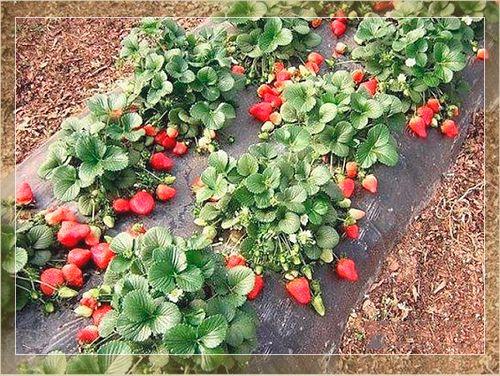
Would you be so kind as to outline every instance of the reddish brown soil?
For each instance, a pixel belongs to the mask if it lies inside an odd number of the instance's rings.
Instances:
[[[484,345],[484,233],[483,229],[484,221],[483,209],[484,201],[484,133],[482,112],[474,117],[467,139],[455,165],[443,177],[440,185],[427,208],[417,217],[398,246],[391,250],[379,276],[363,301],[350,318],[341,349],[343,353],[447,353],[451,354],[482,353]]]

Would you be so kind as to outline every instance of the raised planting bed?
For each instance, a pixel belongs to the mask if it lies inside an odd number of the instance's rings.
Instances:
[[[446,138],[440,132],[430,130],[427,139],[416,138],[408,129],[393,133],[400,157],[395,165],[390,167],[377,164],[369,169],[378,179],[378,193],[371,194],[357,186],[351,206],[365,211],[366,215],[360,222],[359,238],[355,240],[343,239],[332,251],[339,257],[346,256],[355,262],[359,278],[355,283],[344,282],[334,273],[332,265],[314,266],[314,279],[320,282],[322,300],[325,310],[323,318],[308,306],[298,306],[285,290],[282,275],[264,269],[265,286],[260,296],[251,303],[258,317],[256,354],[333,354],[337,352],[348,317],[375,278],[387,253],[399,240],[412,220],[427,203],[440,179],[455,159],[463,142],[473,113],[483,108],[484,94],[484,65],[471,58],[461,74],[470,87],[470,93],[462,95],[459,118],[455,119],[459,129],[458,137]],[[37,354],[60,350],[66,353],[77,353],[79,347],[75,339],[76,330],[86,325],[86,319],[76,316],[74,312],[82,293],[102,282],[102,274],[92,269],[85,274],[85,284],[77,298],[60,303],[55,312],[45,316],[36,304],[30,304],[16,314],[16,350],[18,354]],[[207,156],[191,152],[175,160],[177,165],[169,172],[177,178],[173,185],[177,192],[173,200],[158,204],[152,214],[144,217],[126,216],[118,219],[114,228],[108,230],[106,235],[113,236],[129,229],[132,224],[140,222],[148,229],[161,225],[177,236],[188,237],[201,229],[194,224],[195,197],[191,191],[191,185],[207,167]],[[237,94],[235,117],[230,126],[219,131],[219,147],[235,159],[246,153],[249,146],[260,142],[259,129],[262,124],[249,115],[248,108],[258,101],[255,85],[250,85]],[[18,182],[29,181],[36,198],[36,208],[47,208],[57,203],[53,196],[52,183],[36,176],[36,172],[47,156],[50,141],[17,167],[16,178]],[[313,49],[326,57],[330,57],[338,41],[345,43],[350,51],[357,45],[353,38],[357,28],[351,26],[341,38],[334,37],[328,24],[324,22],[316,31],[322,38],[321,44]],[[301,364],[301,358],[282,361],[266,356],[251,358],[250,371],[291,372]],[[332,71],[364,68],[360,64],[349,62],[344,56],[336,59],[345,62],[334,67]],[[319,74],[326,73],[329,69],[323,65]],[[225,251],[223,246],[215,244],[214,248]],[[235,142],[228,142],[232,135]]]

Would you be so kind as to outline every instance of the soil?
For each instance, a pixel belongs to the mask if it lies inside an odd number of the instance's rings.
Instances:
[[[341,348],[343,353],[482,353],[484,340],[483,292],[483,222],[483,163],[484,159],[482,117],[478,115],[456,164],[442,179],[442,183],[429,206],[415,221],[399,246],[392,249],[379,277],[362,304],[351,316]],[[16,163],[20,162],[58,130],[60,122],[66,117],[81,112],[85,100],[94,93],[107,91],[117,79],[128,73],[127,68],[116,65],[121,39],[135,23],[133,19],[97,19],[91,24],[82,19],[18,19],[16,61],[17,65],[16,104]],[[204,19],[179,19],[188,29],[197,25]]]
[[[361,305],[351,314],[341,348],[341,353],[410,353],[415,354],[444,353],[483,353],[484,349],[484,226],[484,134],[483,113],[476,113],[468,135],[457,161],[450,171],[442,177],[442,181],[429,205],[414,221],[400,243],[390,251],[380,274],[366,295]]]

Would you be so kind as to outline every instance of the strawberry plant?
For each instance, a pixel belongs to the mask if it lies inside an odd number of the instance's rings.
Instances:
[[[226,32],[222,25],[203,29],[198,33],[187,33],[178,25],[170,19],[145,19],[140,26],[133,30],[131,34],[123,40],[122,57],[134,64],[134,78],[125,86],[125,90],[131,94],[135,102],[141,105],[141,112],[148,121],[177,129],[181,138],[190,139],[203,135],[203,130],[218,130],[228,125],[235,116],[235,111],[232,99],[235,92],[243,88],[245,83],[244,75],[231,72],[232,60],[225,46]]]
[[[154,149],[153,138],[146,135],[141,116],[131,110],[128,96],[121,94],[99,95],[90,99],[87,103],[90,113],[82,119],[72,118],[66,119],[62,124],[58,140],[50,145],[48,156],[39,169],[39,175],[51,181],[55,198],[62,201],[77,201],[80,214],[91,217],[90,222],[102,227],[114,227],[114,213],[110,203],[112,198],[130,194],[140,189],[153,190],[160,182],[172,183],[174,179],[166,172],[172,167],[153,173],[147,169],[147,163]]]
[[[307,139],[301,139],[296,131],[291,150],[279,151],[276,146],[270,143],[262,143],[251,146],[248,152],[236,160],[222,151],[211,154],[208,161],[209,165],[201,176],[201,182],[195,188],[197,205],[195,223],[204,227],[208,233],[228,231],[237,239],[236,245],[254,270],[270,269],[283,273],[288,280],[304,274],[308,279],[312,279],[312,264],[318,262],[330,263],[333,259],[332,249],[338,244],[340,238],[337,230],[343,222],[352,220],[340,203],[344,201],[344,197],[335,183],[328,167],[314,159],[306,148],[292,148],[296,145],[307,144]],[[320,290],[316,287],[315,295],[320,296]]]
[[[459,19],[455,18],[434,19],[426,18],[411,18],[393,19],[372,18],[360,21],[354,40],[361,46],[355,48],[352,52],[352,58],[360,62],[370,74],[376,75],[383,92],[401,94],[403,102],[417,105],[424,102],[430,97],[442,97],[444,85],[453,81],[456,74],[465,68],[467,56],[472,54],[474,45],[474,30]]]
[[[278,60],[287,61],[300,56],[321,43],[321,37],[310,28],[307,20],[299,18],[281,18],[274,17],[261,19],[249,18],[234,18],[229,20],[237,27],[237,31],[229,41],[229,47],[238,63],[248,67],[247,74],[250,81],[267,81],[268,77],[272,72],[273,65]]]
[[[349,72],[341,70],[321,76],[310,76],[298,82],[292,82],[285,86],[282,94],[285,100],[280,109],[282,121],[281,127],[274,131],[274,139],[294,151],[300,151],[310,147],[317,156],[330,154],[338,160],[355,160],[361,168],[367,169],[377,162],[392,166],[398,162],[396,143],[391,135],[391,131],[400,131],[405,125],[404,104],[395,96],[382,93],[371,95],[362,87],[356,90],[355,84]]]
[[[223,365],[225,358],[220,355],[235,353],[248,353],[255,343],[255,316],[246,303],[246,295],[253,289],[255,277],[252,270],[242,265],[227,270],[222,262],[222,257],[211,250],[210,241],[201,235],[185,239],[173,236],[165,228],[155,227],[136,237],[126,232],[118,234],[111,242],[110,247],[117,254],[106,271],[104,283],[114,286],[110,294],[97,292],[97,299],[103,304],[107,301],[111,304],[99,318],[98,331],[99,341],[89,346],[102,347],[109,343],[127,343],[131,353],[163,353],[189,355],[198,354],[202,356],[190,359],[194,366],[206,371],[214,370]],[[101,288],[101,292],[110,288]],[[86,311],[79,309],[80,314]]]

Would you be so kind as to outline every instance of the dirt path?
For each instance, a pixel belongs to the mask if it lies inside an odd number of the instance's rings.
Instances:
[[[483,337],[483,276],[482,272],[484,248],[482,244],[484,218],[482,213],[483,195],[481,183],[484,177],[482,164],[484,160],[482,118],[478,117],[455,167],[445,176],[430,205],[415,221],[400,245],[392,250],[378,279],[362,305],[351,318],[342,345],[342,352],[401,353],[474,353],[482,351]],[[128,71],[115,65],[121,37],[132,27],[134,19],[99,19],[90,23],[83,19],[32,19],[18,21],[17,35],[16,136],[16,159],[18,163],[57,130],[61,121],[66,117],[80,112],[86,99],[94,93],[105,91]],[[187,27],[195,27],[202,19],[180,20]]]

